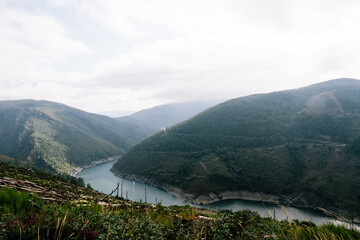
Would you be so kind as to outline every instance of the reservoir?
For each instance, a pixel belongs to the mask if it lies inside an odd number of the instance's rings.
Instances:
[[[100,164],[82,171],[75,176],[83,178],[86,184],[90,183],[94,189],[107,194],[111,193],[116,187],[118,183],[123,184],[122,196],[130,200],[145,202],[145,190],[146,192],[146,202],[155,204],[160,203],[165,206],[176,205],[187,205],[184,202],[162,189],[136,181],[121,178],[114,175],[110,170],[115,161]],[[290,220],[297,219],[300,221],[311,221],[318,225],[324,224],[330,222],[335,223],[339,223],[339,221],[325,215],[319,211],[309,209],[286,207],[286,210],[282,210],[278,205],[271,203],[267,203],[255,201],[237,200],[225,200],[207,205],[192,205],[196,207],[207,208],[215,210],[227,209],[235,211],[244,209],[248,209],[252,211],[258,212],[260,216],[264,217],[269,216],[273,217],[275,211],[275,216],[278,220],[282,220],[286,219]],[[119,190],[119,196],[122,194]]]

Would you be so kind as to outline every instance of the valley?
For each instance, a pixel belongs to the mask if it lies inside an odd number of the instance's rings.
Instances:
[[[54,209],[58,209],[59,204],[65,206],[68,211],[78,211],[79,205],[68,205],[70,201],[90,203],[96,209],[100,206],[127,208],[135,206],[151,211],[159,206],[167,212],[174,208],[181,212],[189,210],[209,214],[190,218],[211,220],[211,215],[237,213],[241,211],[248,217],[247,208],[258,213],[259,222],[271,220],[274,225],[284,222],[291,224],[306,223],[317,229],[322,227],[346,224],[346,228],[358,228],[360,203],[360,81],[352,79],[337,79],[299,89],[252,95],[230,100],[204,110],[186,120],[169,127],[163,128],[180,117],[184,118],[193,111],[185,111],[174,117],[174,105],[150,109],[117,119],[85,112],[65,105],[46,101],[25,100],[0,102],[0,163],[4,172],[0,180],[1,189],[15,189],[21,193],[4,190],[4,194],[25,194],[29,192],[38,195]],[[62,196],[55,188],[59,187],[59,182],[51,184],[36,177],[68,182],[83,188],[87,186],[87,194],[102,196],[103,202],[96,197],[74,195],[72,191],[85,191],[73,189]],[[165,120],[157,126],[152,118],[157,115]],[[9,197],[0,198],[4,205]],[[95,210],[102,214],[110,210]],[[139,212],[136,219],[142,218]],[[104,195],[112,192],[113,196]]]
[[[360,240],[360,27],[360,1],[265,1],[224,1],[138,0],[134,1],[98,0],[0,0],[0,240],[120,240],[124,239],[187,240],[271,240]]]

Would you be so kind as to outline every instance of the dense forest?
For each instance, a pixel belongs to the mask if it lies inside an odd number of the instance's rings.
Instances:
[[[22,100],[18,101],[0,101],[0,154],[2,154],[16,159],[18,163],[35,166],[39,169],[46,171],[69,173],[74,167],[86,165],[93,161],[116,155],[121,155],[131,147],[145,137],[152,133],[153,129],[134,123],[122,121],[99,115],[89,113],[61,104],[45,101]]]
[[[338,79],[303,88],[266,94],[258,94],[231,100],[210,108],[190,119],[151,136],[135,146],[114,165],[113,171],[118,174],[126,173],[141,176],[161,184],[170,184],[196,196],[227,191],[246,190],[254,192],[262,192],[279,196],[289,205],[327,208],[336,211],[346,208],[352,212],[356,209],[360,209],[360,81],[351,79]]]

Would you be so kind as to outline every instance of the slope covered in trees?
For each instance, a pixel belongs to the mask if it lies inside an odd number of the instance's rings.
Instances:
[[[324,207],[331,209],[359,209],[360,203],[360,81],[352,79],[337,79],[303,88],[266,94],[257,94],[228,101],[209,109],[188,120],[150,137],[134,147],[114,165],[113,171],[117,173],[135,174],[160,184],[167,184],[180,188],[196,197],[213,193],[218,194],[225,191],[234,191],[245,190],[255,192],[262,192],[282,197],[284,203],[297,206]]]
[[[136,143],[151,133],[151,129],[130,123],[122,122],[103,116],[89,113],[57,103],[45,101],[23,100],[19,101],[0,101],[0,154],[14,158],[23,164],[31,164],[40,169],[56,172],[70,172],[73,167],[87,165],[92,161],[115,155],[121,155]]]

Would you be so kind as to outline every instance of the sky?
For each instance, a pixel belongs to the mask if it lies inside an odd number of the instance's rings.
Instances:
[[[0,0],[0,100],[31,99],[41,99],[59,102],[87,111],[99,113],[117,110],[136,111],[164,103],[206,100],[229,99],[247,95],[303,87],[311,84],[341,77],[360,78],[360,1],[355,0],[197,0],[43,0]]]

